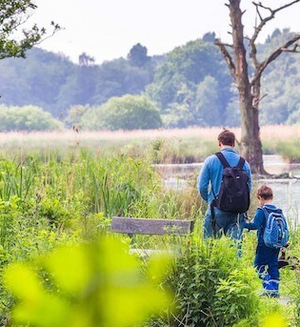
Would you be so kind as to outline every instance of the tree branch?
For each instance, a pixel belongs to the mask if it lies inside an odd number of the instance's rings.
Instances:
[[[222,53],[225,60],[232,76],[234,81],[236,81],[236,68],[231,56],[226,48],[226,46],[230,47],[234,47],[232,45],[224,43],[221,42],[220,39],[216,39],[214,43],[216,45],[220,48],[221,53]]]
[[[299,53],[300,53],[300,51],[297,50],[297,48],[300,48],[300,44],[295,44],[293,48],[292,49],[282,48],[281,49],[282,52]]]
[[[58,24],[53,21],[51,21],[51,25],[53,29],[51,33],[51,34],[48,35],[43,38],[40,38],[42,39],[35,44],[38,45],[40,44],[51,37],[55,35],[58,31],[66,29],[62,27]]]
[[[252,2],[255,6],[256,7],[256,11],[260,19],[260,22],[258,26],[255,26],[255,30],[253,35],[250,39],[249,41],[249,45],[251,50],[250,53],[250,57],[252,61],[255,68],[259,70],[260,63],[258,62],[256,54],[257,54],[256,44],[255,43],[259,34],[264,26],[269,21],[274,18],[276,13],[298,2],[300,2],[300,0],[295,0],[291,2],[280,7],[276,9],[272,9],[263,5],[261,2],[257,3],[256,2]],[[260,13],[260,9],[264,9],[269,11],[270,13],[268,17],[267,15],[264,19]]]
[[[261,75],[267,66],[273,61],[283,52],[293,52],[298,53],[297,49],[299,46],[299,44],[295,44],[293,48],[294,49],[289,49],[289,47],[300,39],[300,34],[296,34],[291,40],[287,41],[284,45],[280,47],[276,50],[265,60],[260,64],[253,78],[250,83],[251,86],[253,86],[257,80],[258,79],[259,79]]]
[[[282,6],[278,8],[274,9],[264,6],[260,3],[252,2],[256,7],[256,12],[257,12],[259,16],[261,21],[259,25],[255,27],[255,31],[251,39],[253,42],[253,44],[256,40],[264,25],[269,21],[274,18],[276,13],[291,6],[296,3],[300,2],[300,0],[295,0]],[[261,8],[269,11],[270,13],[268,17],[262,18],[262,16],[260,13],[259,8]]]

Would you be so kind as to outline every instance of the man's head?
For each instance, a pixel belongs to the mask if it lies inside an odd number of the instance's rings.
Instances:
[[[262,199],[266,201],[267,200],[272,200],[273,198],[273,190],[268,186],[264,184],[265,185],[261,185],[257,190],[256,195],[258,199],[258,200]]]
[[[228,146],[233,147],[235,146],[235,134],[232,132],[226,129],[224,129],[218,136],[219,145],[220,147],[224,146]]]

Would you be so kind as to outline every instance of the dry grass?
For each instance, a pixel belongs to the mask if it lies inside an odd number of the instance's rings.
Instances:
[[[285,140],[296,139],[300,139],[300,125],[294,125],[290,126],[286,125],[274,125],[272,126],[267,126],[261,127],[261,137],[263,141],[270,141],[275,139],[284,141]]]
[[[91,132],[85,131],[81,132],[67,131],[62,132],[58,131],[50,132],[16,132],[0,133],[0,145],[1,147],[12,144],[24,145],[29,144],[33,145],[38,144],[44,145],[57,144],[77,144],[78,142],[95,141],[123,141],[146,140],[152,140],[160,138],[167,139],[201,138],[209,140],[214,139],[215,140],[221,129],[219,128],[188,128],[186,129],[166,129],[152,130],[120,131],[107,131]],[[238,129],[233,129],[238,134]]]
[[[88,148],[95,149],[102,153],[105,151],[113,153],[126,152],[131,151],[133,155],[138,155],[145,151],[153,151],[153,141],[158,140],[164,140],[166,156],[173,152],[172,157],[176,156],[180,152],[180,157],[187,157],[191,156],[191,161],[200,159],[212,151],[214,151],[213,147],[217,145],[217,137],[222,129],[221,127],[215,127],[213,128],[202,128],[170,129],[125,131],[75,132],[71,130],[62,132],[34,132],[28,133],[20,132],[0,133],[0,150],[2,154],[7,152],[44,151],[56,150],[64,152],[68,149],[81,148]],[[261,136],[264,149],[267,153],[280,153],[282,148],[287,148],[286,144],[293,143],[292,148],[293,152],[298,152],[298,141],[300,138],[300,125],[289,126],[280,125],[276,126],[265,126],[261,127]],[[240,139],[241,132],[240,128],[230,129],[235,133],[238,140]],[[295,157],[295,154],[285,153],[286,157]]]
[[[20,144],[29,142],[29,143],[38,141],[47,143],[48,142],[55,142],[59,141],[65,143],[71,142],[70,143],[87,140],[101,141],[120,140],[149,140],[157,138],[191,138],[200,137],[208,140],[215,139],[222,129],[221,127],[205,128],[192,128],[181,129],[169,129],[147,130],[123,131],[99,131],[95,132],[83,131],[78,133],[71,130],[62,132],[58,131],[50,132],[16,132],[0,133],[0,145],[6,144],[12,142],[19,142]],[[287,126],[287,125],[265,126],[261,127],[261,136],[263,140],[279,139],[300,138],[300,125]],[[240,128],[231,128],[238,138],[240,138],[241,132]]]

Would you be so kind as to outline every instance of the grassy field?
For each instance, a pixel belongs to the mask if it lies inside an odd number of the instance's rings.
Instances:
[[[55,150],[58,155],[63,156],[70,151],[72,152],[78,148],[88,148],[95,151],[104,157],[107,156],[125,154],[132,157],[146,156],[156,163],[160,162],[169,163],[180,163],[201,162],[209,154],[217,150],[217,136],[220,132],[222,128],[190,128],[186,129],[123,131],[112,132],[108,131],[98,132],[76,132],[72,131],[60,132],[40,132],[24,133],[20,132],[0,133],[0,153],[4,156],[12,156],[28,154],[37,154],[46,157]],[[300,125],[288,126],[278,125],[280,126],[265,126],[261,128],[261,137],[263,145],[263,150],[265,154],[279,154],[291,162],[296,162],[300,160],[299,142],[300,136]],[[236,135],[238,141],[240,138],[241,132],[239,128],[233,128],[232,130]]]

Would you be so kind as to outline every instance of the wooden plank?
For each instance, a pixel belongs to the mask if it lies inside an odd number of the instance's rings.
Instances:
[[[135,218],[121,217],[113,217],[111,224],[112,231],[120,233],[135,234],[161,235],[166,234],[185,234],[190,233],[193,229],[193,221],[189,220],[183,220],[161,219]]]

